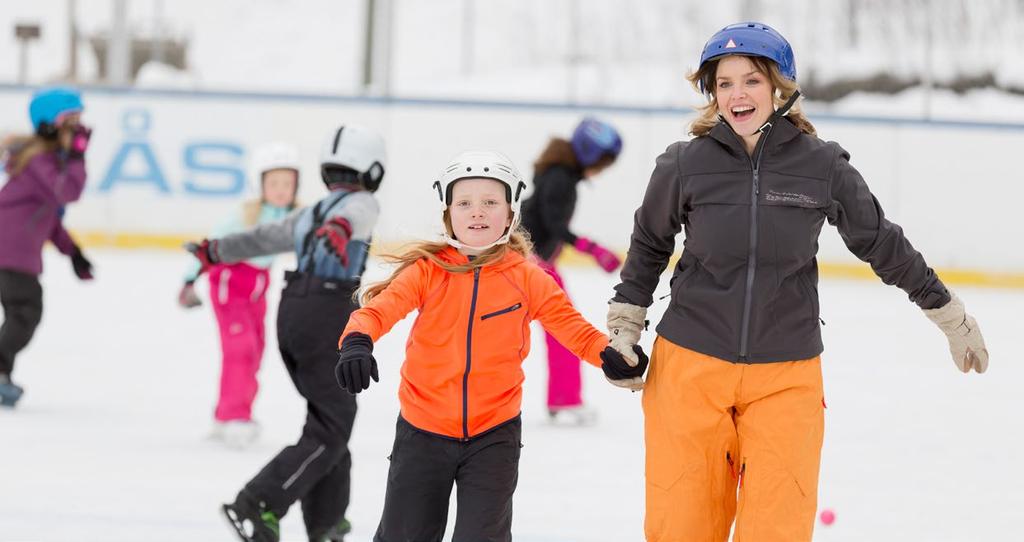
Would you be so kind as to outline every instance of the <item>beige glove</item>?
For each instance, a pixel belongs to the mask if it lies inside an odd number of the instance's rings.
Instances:
[[[610,302],[607,322],[609,338],[609,345],[621,354],[628,364],[635,367],[639,361],[636,354],[633,350],[633,346],[639,342],[641,332],[645,329],[647,308],[626,303]],[[621,380],[607,380],[614,385],[636,391],[643,390],[644,380],[640,377]]]
[[[966,313],[963,303],[954,293],[950,292],[951,298],[950,302],[940,308],[924,310],[925,315],[940,328],[947,337],[954,362],[962,372],[967,373],[973,368],[977,373],[984,373],[988,366],[989,357],[980,328],[974,318]]]

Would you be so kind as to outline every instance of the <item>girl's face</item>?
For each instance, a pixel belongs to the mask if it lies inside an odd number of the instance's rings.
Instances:
[[[601,165],[603,166],[594,165],[583,169],[583,178],[590,179],[598,175],[607,169],[608,165]]]
[[[461,249],[464,254],[474,255],[480,252],[471,247],[484,247],[500,238],[511,224],[511,208],[506,200],[505,185],[493,179],[473,178],[459,180],[454,184],[449,213],[453,232],[456,239],[470,248]]]
[[[717,65],[715,84],[715,95],[719,113],[739,136],[748,144],[748,150],[752,150],[751,137],[755,144],[759,134],[758,130],[768,119],[774,111],[772,86],[768,77],[757,70],[748,57],[735,55],[724,57]]]
[[[55,120],[55,123],[58,128],[73,128],[81,123],[81,113],[77,111],[61,113]]]
[[[294,202],[298,179],[298,174],[294,170],[288,169],[274,169],[264,173],[262,182],[263,190],[263,199],[267,204],[277,207],[290,207]]]

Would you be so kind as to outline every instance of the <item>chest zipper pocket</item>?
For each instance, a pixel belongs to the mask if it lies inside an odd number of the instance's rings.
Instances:
[[[483,320],[502,315],[519,309],[522,307],[522,303],[516,303],[516,304],[494,312],[483,315],[480,319]]]

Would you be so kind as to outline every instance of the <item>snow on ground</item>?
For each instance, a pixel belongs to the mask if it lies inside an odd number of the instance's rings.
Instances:
[[[0,542],[233,540],[217,511],[278,449],[296,440],[305,411],[280,362],[271,332],[255,412],[264,429],[261,441],[253,449],[232,452],[203,439],[210,426],[219,368],[216,328],[209,308],[186,313],[174,301],[186,259],[184,254],[94,250],[97,281],[82,285],[73,278],[69,263],[53,251],[46,253],[44,321],[35,340],[19,359],[15,376],[28,390],[18,410],[0,412]],[[829,527],[818,525],[815,541],[889,540],[968,541],[1005,539],[1019,529],[1024,500],[1024,477],[1016,462],[1024,453],[1019,385],[1024,379],[1019,313],[1024,291],[959,288],[960,295],[984,328],[992,356],[990,373],[960,375],[950,361],[944,338],[899,291],[874,282],[823,281],[821,288],[826,348],[824,363],[828,409],[819,506],[835,510],[837,521]],[[526,361],[523,452],[515,509],[514,538],[524,542],[642,541],[643,455],[640,396],[607,385],[599,371],[586,367],[586,396],[601,417],[595,428],[567,428],[548,425],[544,409],[545,371],[542,335],[534,333],[534,350]],[[353,502],[348,514],[354,525],[353,542],[369,542],[379,518],[397,409],[396,395],[403,344],[411,321],[406,320],[376,346],[382,380],[360,396],[360,409],[351,445],[354,457]],[[601,325],[614,278],[593,269],[567,270],[569,289],[588,319]],[[305,540],[297,507],[283,521],[283,540]],[[658,302],[652,312],[662,312],[667,300]]]

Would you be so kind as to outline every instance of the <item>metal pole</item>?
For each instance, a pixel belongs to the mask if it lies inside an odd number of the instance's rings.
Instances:
[[[111,31],[108,39],[107,60],[107,79],[110,84],[121,86],[127,85],[129,81],[130,71],[129,43],[126,18],[127,0],[113,0],[112,5],[113,10]]]
[[[154,27],[153,42],[151,60],[160,63],[165,63],[165,44],[163,28],[163,0],[154,0],[154,6],[153,23]]]
[[[472,73],[475,48],[475,0],[463,0],[463,11],[462,24],[463,28],[462,57],[462,63],[461,70],[463,75],[468,75]]]
[[[580,58],[579,35],[579,8],[577,0],[570,0],[569,33],[570,38],[567,81],[567,102],[574,103],[578,101],[577,90],[577,86],[578,66]]]
[[[925,28],[924,29],[924,42],[925,49],[924,68],[922,76],[923,96],[923,115],[925,119],[931,119],[932,113],[933,73],[932,74],[933,38],[932,24],[933,22],[931,2],[925,2],[924,13]]]
[[[77,73],[78,63],[77,56],[78,34],[76,22],[76,0],[68,0],[69,47],[69,56],[68,79],[71,82],[77,82]]]
[[[27,62],[28,64],[27,53],[28,45],[29,41],[26,39],[20,39],[19,63],[18,74],[18,80],[19,84],[24,85],[27,83]]]
[[[368,93],[373,82],[373,71],[374,41],[375,37],[374,26],[376,7],[376,0],[366,0],[366,7],[365,35],[363,67],[362,74],[362,85],[364,93]]]
[[[379,67],[381,84],[381,94],[386,97],[390,97],[391,93],[392,65],[393,55],[392,46],[393,42],[392,37],[392,32],[393,12],[395,9],[395,0],[382,0],[383,13],[379,20],[382,27],[378,33],[380,42],[381,58],[378,65]]]

